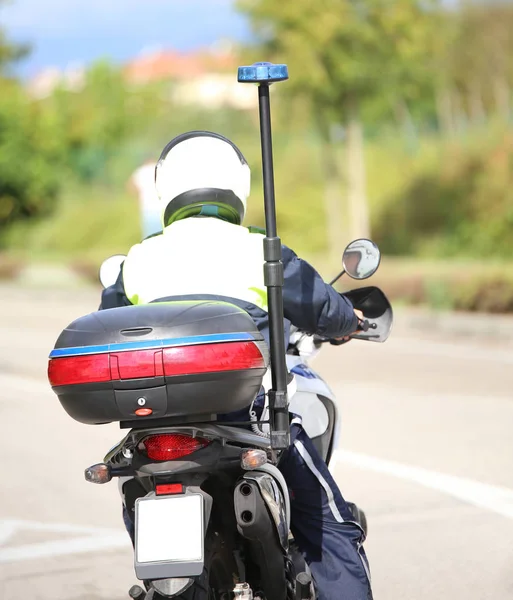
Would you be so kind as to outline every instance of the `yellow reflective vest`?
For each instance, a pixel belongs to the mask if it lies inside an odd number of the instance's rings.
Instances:
[[[210,294],[234,298],[249,302],[267,311],[267,292],[264,282],[263,234],[250,232],[247,228],[229,223],[218,218],[202,217],[192,217],[174,222],[163,230],[162,234],[147,239],[131,248],[123,264],[123,279],[126,296],[132,304],[143,304],[170,296]]]

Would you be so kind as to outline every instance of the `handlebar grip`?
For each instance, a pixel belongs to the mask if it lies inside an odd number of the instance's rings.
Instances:
[[[314,346],[318,348],[319,347],[324,343],[330,340],[329,339],[315,334],[314,333],[313,337]]]
[[[367,332],[370,326],[370,324],[368,320],[366,319],[364,320],[359,320],[358,323],[357,330],[355,331],[360,331]]]

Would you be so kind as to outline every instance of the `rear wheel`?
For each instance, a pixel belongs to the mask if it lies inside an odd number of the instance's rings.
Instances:
[[[235,586],[234,580],[234,576],[237,572],[237,568],[231,551],[225,546],[221,537],[216,531],[208,531],[205,543],[205,563],[203,572],[201,576],[195,579],[193,585],[175,598],[182,600],[230,600],[232,592]]]
[[[367,519],[364,511],[355,504],[348,502],[348,505],[355,519],[362,528],[366,538],[368,534],[368,528]]]

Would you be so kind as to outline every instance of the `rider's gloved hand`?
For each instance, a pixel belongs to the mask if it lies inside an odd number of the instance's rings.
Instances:
[[[352,340],[350,336],[342,336],[344,337],[331,339],[329,344],[333,345],[337,345],[337,346],[348,342]],[[359,310],[355,309],[354,308],[354,312],[358,320],[358,321],[362,321],[364,318],[363,312]]]

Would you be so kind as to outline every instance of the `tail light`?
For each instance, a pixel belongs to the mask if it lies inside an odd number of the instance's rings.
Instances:
[[[142,443],[149,459],[157,461],[166,461],[178,459],[189,455],[210,444],[208,440],[201,438],[180,434],[161,434],[146,438]]]

